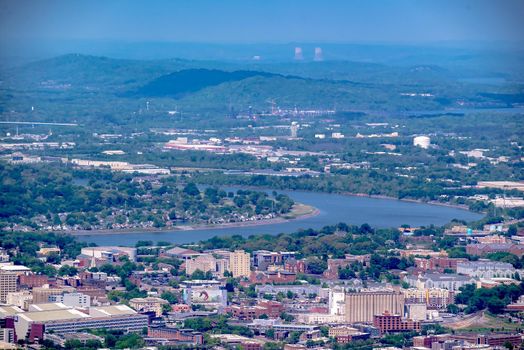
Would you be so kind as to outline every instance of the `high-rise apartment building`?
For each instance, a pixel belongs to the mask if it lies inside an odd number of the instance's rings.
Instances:
[[[244,250],[236,250],[230,254],[229,264],[230,270],[234,277],[249,277],[250,273],[250,254],[245,252]]]
[[[18,277],[16,273],[10,272],[0,272],[0,303],[6,303],[7,294],[9,293],[16,292],[17,290],[17,281]]]

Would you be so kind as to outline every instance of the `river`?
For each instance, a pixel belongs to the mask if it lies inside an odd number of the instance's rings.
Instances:
[[[199,229],[188,231],[174,231],[110,234],[106,235],[100,234],[78,236],[78,240],[104,245],[132,246],[139,240],[166,241],[177,243],[189,243],[207,239],[219,235],[232,235],[237,234],[245,236],[257,234],[269,234],[290,233],[303,229],[312,228],[316,229],[341,222],[358,225],[367,223],[374,227],[397,227],[403,224],[408,224],[414,227],[433,224],[438,225],[443,225],[454,219],[470,221],[481,219],[482,215],[457,208],[396,200],[392,199],[382,199],[322,193],[294,191],[277,191],[286,194],[298,202],[313,206],[319,210],[319,214],[315,216],[286,222],[254,226],[205,229]]]

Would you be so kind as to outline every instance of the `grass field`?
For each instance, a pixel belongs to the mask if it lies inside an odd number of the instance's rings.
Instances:
[[[454,330],[462,332],[471,332],[510,331],[521,330],[524,326],[519,323],[513,323],[505,319],[495,316],[483,311],[471,315],[457,322],[446,324],[445,326]]]

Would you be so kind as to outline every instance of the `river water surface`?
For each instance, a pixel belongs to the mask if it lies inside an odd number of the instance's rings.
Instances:
[[[219,235],[232,235],[237,234],[245,236],[256,234],[269,234],[290,233],[303,229],[312,228],[316,229],[341,222],[358,225],[367,223],[374,227],[397,227],[403,224],[408,224],[413,227],[445,224],[454,219],[470,221],[480,219],[482,215],[461,209],[443,206],[401,201],[392,199],[382,199],[334,194],[294,191],[277,191],[286,194],[298,202],[313,206],[319,210],[319,214],[315,216],[286,222],[252,226],[205,229],[199,229],[188,231],[174,231],[110,234],[106,235],[100,234],[78,236],[78,240],[104,245],[132,246],[139,240],[166,241],[177,243],[189,243],[207,239]]]

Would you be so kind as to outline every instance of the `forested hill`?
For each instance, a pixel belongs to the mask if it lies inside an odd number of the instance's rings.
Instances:
[[[214,69],[188,69],[162,76],[152,81],[138,90],[136,94],[144,96],[161,96],[180,97],[188,93],[196,92],[205,88],[218,85],[227,82],[238,81],[257,76],[262,77],[272,77],[281,75],[258,71],[236,71],[230,72]]]
[[[173,124],[167,112],[174,110],[183,111],[184,119],[191,123],[200,120],[222,122],[224,114],[245,113],[249,108],[256,113],[268,111],[268,100],[275,100],[281,109],[335,109],[339,111],[365,111],[393,113],[411,111],[435,111],[457,108],[493,108],[512,107],[522,102],[522,89],[520,85],[504,83],[497,85],[481,83],[468,83],[458,79],[463,76],[444,67],[424,64],[413,66],[396,66],[365,62],[342,61],[302,62],[201,61],[178,59],[154,60],[136,60],[69,54],[8,69],[0,68],[1,91],[0,100],[0,112],[4,119],[75,122],[98,127],[108,124],[148,127]],[[31,117],[27,114],[34,105]]]

